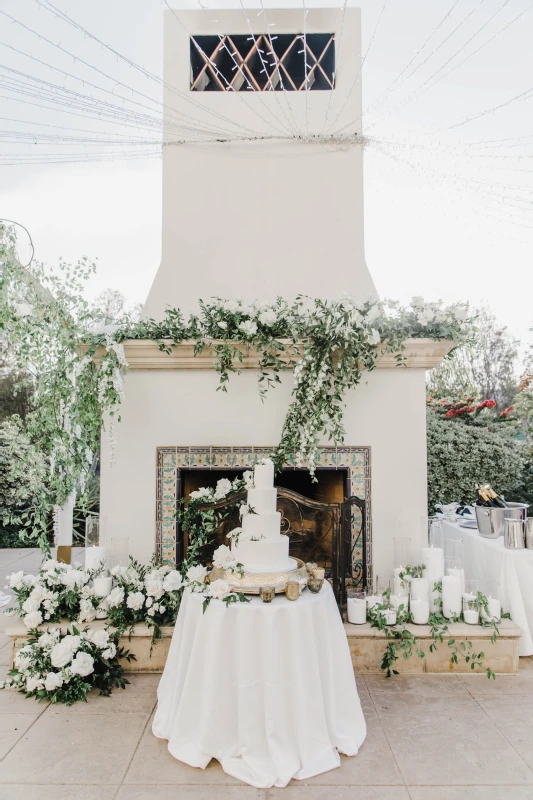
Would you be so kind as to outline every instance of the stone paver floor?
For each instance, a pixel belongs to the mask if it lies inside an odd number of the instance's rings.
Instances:
[[[273,800],[282,795],[285,800],[460,800],[533,800],[533,658],[524,658],[518,676],[500,676],[489,682],[485,676],[451,675],[401,676],[389,681],[378,675],[356,677],[368,727],[368,737],[356,758],[342,758],[341,768],[302,782],[293,781],[286,789],[256,790],[228,777],[214,760],[204,771],[187,767],[170,756],[164,743],[151,734],[151,721],[156,702],[158,675],[132,675],[127,691],[116,691],[111,698],[91,697],[88,703],[69,708],[38,704],[17,693],[0,691],[0,800]],[[0,551],[0,586],[4,585],[6,575],[15,570],[35,570],[41,557],[32,550]],[[0,614],[0,669],[2,676],[8,671],[9,643],[3,631],[10,620]]]

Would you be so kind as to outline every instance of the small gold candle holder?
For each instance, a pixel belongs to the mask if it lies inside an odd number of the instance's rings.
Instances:
[[[265,587],[260,587],[260,594],[261,598],[264,603],[271,603],[275,595],[275,587],[271,586]]]
[[[287,599],[293,601],[298,599],[300,595],[300,586],[299,582],[295,581],[287,581],[285,588],[285,595]]]
[[[308,580],[308,586],[309,590],[313,593],[319,593],[325,580],[313,577]]]
[[[317,567],[313,571],[313,577],[317,579],[324,580],[325,574],[325,570],[326,569]]]

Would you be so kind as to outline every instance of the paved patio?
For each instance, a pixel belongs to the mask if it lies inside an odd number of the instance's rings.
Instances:
[[[391,682],[379,676],[358,677],[357,682],[368,725],[368,737],[357,758],[343,758],[341,768],[301,783],[296,781],[284,790],[254,790],[225,775],[215,761],[204,772],[187,767],[169,756],[165,743],[151,736],[151,719],[156,703],[157,675],[134,675],[126,691],[116,691],[111,698],[92,697],[88,703],[69,708],[38,704],[14,692],[0,691],[0,800],[206,800],[271,800],[282,795],[287,800],[464,800],[533,800],[533,659],[521,659],[521,670],[518,676],[501,676],[491,683],[483,676],[430,675],[398,677]],[[0,586],[4,585],[6,575],[15,570],[35,570],[40,560],[39,554],[31,550],[0,551]],[[10,644],[2,632],[10,620],[0,614],[0,671],[7,672]]]

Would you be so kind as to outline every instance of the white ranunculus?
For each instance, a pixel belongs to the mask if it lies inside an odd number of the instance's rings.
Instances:
[[[227,495],[232,489],[232,484],[230,480],[223,478],[218,481],[216,485],[215,494],[215,499],[219,500],[227,496]]]
[[[73,655],[73,651],[68,642],[63,640],[55,644],[50,653],[50,659],[53,667],[60,669],[64,667],[72,661]]]
[[[114,658],[116,654],[116,647],[114,643],[110,643],[108,647],[104,650],[102,652],[102,658],[108,660]]]
[[[30,629],[35,628],[42,623],[43,617],[40,611],[31,611],[24,616],[23,620],[26,627]]]
[[[8,580],[8,584],[10,588],[17,590],[24,588],[24,584],[23,581],[24,575],[23,571],[19,571],[10,575],[7,580]]]
[[[269,326],[269,327],[275,325],[277,321],[277,316],[276,312],[271,309],[265,311],[259,315],[259,321],[262,325]]]
[[[47,691],[52,692],[61,687],[63,683],[63,679],[60,672],[55,673],[53,672],[49,672],[46,677],[44,683],[44,687]]]
[[[164,579],[163,586],[165,592],[178,591],[182,587],[183,581],[182,575],[176,570],[173,570],[167,574]]]
[[[26,681],[26,692],[32,692],[39,689],[43,687],[43,681],[40,677],[34,676],[36,677],[28,677]]]
[[[80,651],[76,655],[71,664],[70,669],[72,673],[85,677],[92,673],[94,670],[94,659],[90,654]]]
[[[186,574],[188,582],[198,582],[203,583],[207,575],[207,570],[205,566],[201,565],[195,565],[197,566],[190,567]]]
[[[231,592],[231,588],[228,582],[222,579],[218,579],[210,584],[209,589],[209,595],[214,599],[222,600],[229,596]]]
[[[14,665],[20,672],[27,670],[31,664],[31,660],[27,654],[20,651],[18,651],[15,656],[14,661]]]
[[[213,555],[213,565],[218,568],[227,569],[234,567],[237,563],[230,549],[225,545],[220,545],[215,551]]]
[[[124,599],[125,593],[123,587],[115,587],[111,592],[106,599],[110,607],[117,607],[121,605]]]
[[[257,324],[251,320],[241,321],[238,326],[240,330],[244,333],[249,336],[253,336],[257,331]]]
[[[90,629],[87,634],[87,639],[98,648],[102,649],[107,647],[109,642],[109,634],[106,630],[102,629]]]
[[[145,598],[144,594],[141,592],[130,592],[127,597],[127,607],[133,610],[140,610],[144,604]]]
[[[164,591],[163,586],[163,582],[159,576],[152,578],[148,577],[145,581],[146,593],[150,596],[159,599],[162,595]]]
[[[67,589],[71,591],[77,588],[81,588],[85,582],[85,577],[83,572],[79,570],[70,569],[72,570],[65,571],[61,576],[61,582]]]

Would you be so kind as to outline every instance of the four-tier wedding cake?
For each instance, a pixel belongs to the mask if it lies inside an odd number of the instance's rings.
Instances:
[[[265,459],[255,466],[253,474],[253,486],[248,486],[247,503],[242,510],[242,529],[237,539],[233,539],[231,546],[232,553],[236,560],[243,565],[245,573],[271,573],[288,571],[297,567],[297,563],[289,557],[289,537],[280,533],[281,515],[276,509],[277,491],[274,485],[274,464],[269,459]]]

